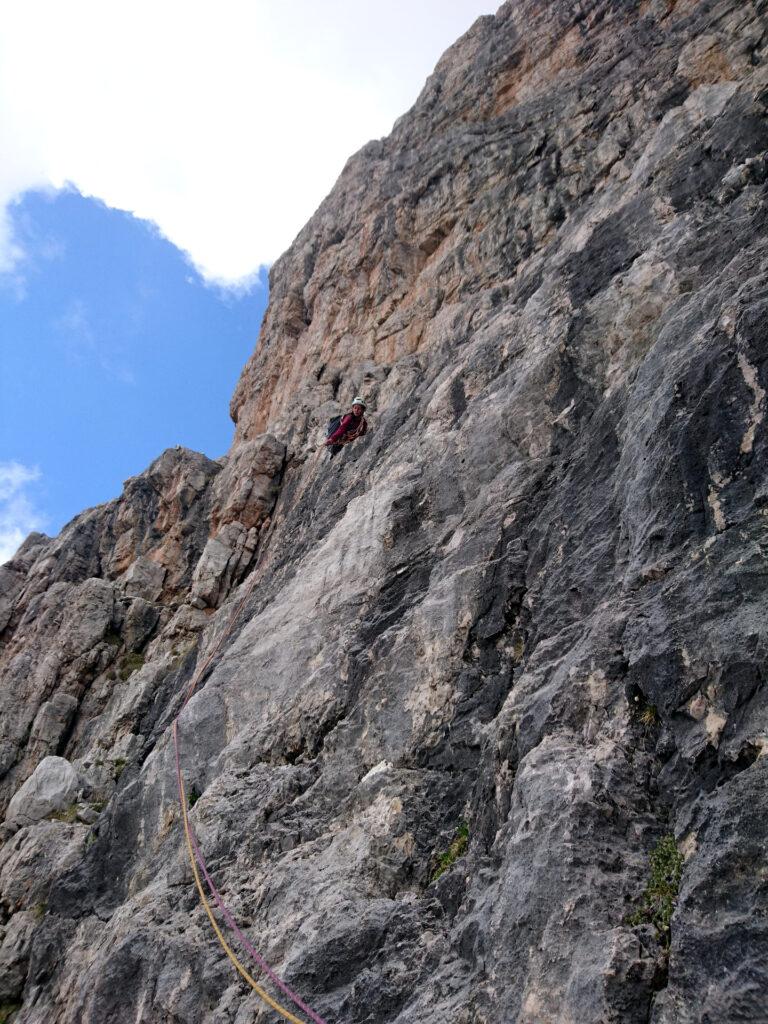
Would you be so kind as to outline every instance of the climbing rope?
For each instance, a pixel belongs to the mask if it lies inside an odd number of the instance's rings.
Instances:
[[[239,928],[234,918],[223,900],[208,871],[197,843],[194,831],[190,822],[189,835],[196,859],[212,894],[222,914],[231,928],[237,936],[242,945],[246,949],[261,968],[282,991],[317,1024],[326,1023],[292,991],[272,969]]]
[[[195,882],[203,905],[220,945],[238,972],[262,1000],[285,1019],[296,1024],[305,1024],[302,1020],[270,996],[254,979],[229,945],[221,931],[205,894],[200,875],[204,876],[219,910],[242,944],[258,965],[284,994],[316,1024],[327,1024],[324,1020],[302,1001],[273,970],[240,930],[229,908],[223,900],[211,877],[190,823],[187,810],[187,800],[182,774],[178,735],[178,724],[180,716],[223,643],[224,639],[230,634],[239,615],[254,587],[258,575],[254,572],[251,582],[230,616],[223,631],[205,659],[195,671],[187,687],[183,703],[172,725],[179,799],[181,810],[187,851]]]

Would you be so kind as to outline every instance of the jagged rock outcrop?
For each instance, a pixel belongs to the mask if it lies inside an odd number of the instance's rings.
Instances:
[[[760,1022],[768,980],[766,751],[768,747],[766,514],[768,11],[764,0],[520,0],[481,20],[444,56],[412,111],[348,162],[334,190],[272,271],[270,305],[257,348],[232,399],[237,437],[224,465],[179,450],[165,454],[114,503],[81,515],[54,541],[35,534],[2,572],[2,793],[7,802],[46,754],[67,757],[82,784],[74,814],[7,831],[0,855],[2,998],[21,1002],[18,1024],[265,1021],[273,1017],[235,975],[208,931],[182,847],[168,730],[192,674],[220,638],[236,601],[246,604],[179,725],[192,820],[215,877],[244,927],[282,974],[329,1022]],[[683,872],[669,932],[640,913],[650,854],[672,834]],[[360,390],[370,401],[371,433],[329,464],[318,450],[318,427]]]
[[[78,766],[92,782],[84,787],[98,803],[113,792],[115,764],[119,772],[137,743],[138,723],[154,701],[159,681],[183,658],[207,624],[211,609],[244,575],[258,547],[260,530],[268,523],[282,469],[284,447],[268,434],[246,446],[251,457],[247,468],[237,456],[218,463],[180,448],[165,452],[146,472],[127,482],[122,498],[78,516],[54,541],[34,533],[3,569],[6,624],[0,652],[4,710],[0,725],[0,798],[7,800],[44,757],[65,752],[81,760]]]

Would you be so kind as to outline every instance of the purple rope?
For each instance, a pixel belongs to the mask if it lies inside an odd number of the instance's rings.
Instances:
[[[316,1024],[328,1024],[306,1004],[276,973],[240,929],[234,917],[223,900],[208,870],[195,836],[191,822],[189,822],[189,834],[196,862],[204,876],[213,897],[220,911],[244,948],[264,972],[282,992]],[[193,694],[195,689],[233,625],[253,587],[256,579],[256,574],[242,598],[232,613],[225,629],[201,666],[194,674],[186,692],[183,704],[173,724],[177,771],[181,781],[181,769],[177,729],[180,716]],[[182,789],[180,780],[178,797],[182,798]]]
[[[190,824],[190,836],[197,863],[205,878],[213,897],[225,919],[243,946],[264,972],[294,1004],[307,1014],[317,1024],[328,1024],[324,1020],[302,1001],[300,997],[279,977],[239,928],[235,919],[223,900],[209,873],[196,839],[191,823]]]

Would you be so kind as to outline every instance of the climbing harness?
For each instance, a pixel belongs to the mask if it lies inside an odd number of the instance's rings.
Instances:
[[[201,872],[222,915],[243,946],[263,971],[294,1005],[301,1010],[316,1024],[327,1024],[324,1020],[302,1001],[274,971],[241,931],[231,911],[222,898],[209,872],[188,817],[186,793],[182,776],[178,734],[179,718],[220,648],[224,640],[231,632],[239,615],[254,587],[258,575],[254,572],[253,577],[243,596],[234,609],[223,631],[202,664],[196,669],[187,687],[182,705],[172,724],[178,792],[187,851],[195,882],[204,908],[219,942],[227,956],[241,976],[267,1005],[293,1024],[306,1024],[288,1009],[276,1001],[254,979],[229,945],[221,931],[205,893],[200,876]]]

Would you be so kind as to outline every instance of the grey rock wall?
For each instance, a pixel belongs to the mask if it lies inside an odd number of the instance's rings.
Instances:
[[[480,21],[443,57],[412,111],[348,162],[334,190],[272,271],[270,306],[259,342],[233,397],[236,443],[223,465],[183,451],[166,453],[113,504],[83,514],[54,541],[34,535],[2,573],[3,792],[7,801],[46,754],[66,756],[83,779],[77,818],[6,829],[0,855],[2,997],[20,1001],[19,1024],[248,1022],[274,1020],[224,959],[199,905],[182,845],[169,727],[191,675],[221,637],[236,601],[246,604],[179,724],[191,818],[213,874],[244,928],[278,970],[327,1020],[364,1023],[763,1022],[768,974],[766,855],[766,516],[768,9],[762,0],[521,0]],[[669,933],[638,917],[653,851],[671,834],[683,861]],[[322,422],[361,389],[370,401],[371,433],[329,464],[320,448]]]

